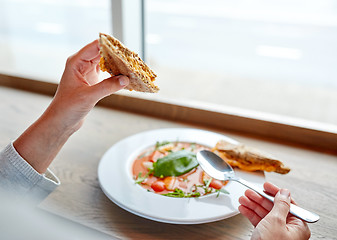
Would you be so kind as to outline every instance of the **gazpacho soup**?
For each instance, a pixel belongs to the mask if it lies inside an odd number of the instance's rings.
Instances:
[[[147,190],[147,191],[171,197],[197,197],[206,195],[212,193],[229,193],[222,187],[227,184],[227,182],[213,179],[201,169],[196,158],[196,153],[201,150],[210,148],[196,143],[180,142],[157,142],[155,146],[150,147],[140,154],[134,161],[132,167],[132,172],[135,182]]]

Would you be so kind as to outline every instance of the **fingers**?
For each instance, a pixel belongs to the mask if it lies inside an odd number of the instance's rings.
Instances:
[[[250,220],[251,223],[255,226],[263,219],[270,219],[267,221],[275,221],[279,224],[283,224],[286,225],[289,212],[290,208],[290,204],[295,202],[291,199],[289,190],[285,189],[280,189],[276,186],[268,182],[267,181],[264,185],[265,192],[275,197],[274,203],[271,202],[255,192],[249,189],[245,191],[245,196],[240,197],[239,202],[242,206],[239,206],[239,211]]]
[[[84,47],[76,54],[75,54],[77,59],[78,57],[80,60],[87,61],[93,61],[98,62],[100,58],[99,49],[99,42],[97,38],[96,40],[95,40]]]
[[[273,207],[273,203],[271,202],[254,191],[249,189],[248,188],[245,192],[245,194],[246,198],[242,198],[240,204],[244,205],[254,211],[256,209],[260,211],[260,212],[261,213],[263,212],[259,209],[262,208],[269,212]],[[268,182],[264,183],[264,188],[267,193],[273,196],[279,191],[279,188],[272,184]],[[266,214],[261,215],[261,214],[258,214],[263,218]],[[267,213],[264,210],[263,213]]]
[[[254,191],[249,189],[248,188],[245,192],[245,196],[240,197],[239,202],[241,204],[240,208],[243,212],[240,211],[243,215],[247,217],[254,226],[271,211],[274,205],[274,204]],[[268,182],[264,183],[264,188],[267,193],[273,196],[279,191],[279,188],[272,184]]]
[[[265,182],[264,185],[265,192],[266,192],[270,195],[275,196],[280,189],[280,188],[276,186],[269,182]],[[295,201],[291,198],[291,203],[295,204],[296,205],[297,205]]]
[[[254,191],[249,189],[247,189],[245,193],[246,197],[252,201],[260,205],[265,209],[269,211],[272,209],[273,205],[274,204],[267,199],[263,197]]]
[[[276,186],[269,182],[265,182],[264,185],[265,192],[266,192],[271,195],[274,196],[275,196],[280,189]]]
[[[76,53],[68,58],[67,61],[67,68],[71,69],[75,69],[83,75],[97,68],[100,58],[99,48],[99,44],[98,40],[95,40],[84,47]]]
[[[94,96],[97,100],[97,101],[119,90],[124,88],[125,87],[129,84],[129,78],[123,75],[118,75],[120,76],[114,76],[104,80],[92,86],[91,85],[92,96]]]
[[[276,195],[274,201],[274,205],[269,215],[272,217],[276,218],[281,223],[286,224],[286,220],[289,213],[290,207],[291,197],[290,199],[290,194],[289,190],[285,189],[280,189],[280,190]]]
[[[253,201],[247,197],[245,196],[243,196],[239,198],[239,203],[244,206],[255,212],[259,217],[264,218],[269,212],[270,211],[266,209],[258,203],[257,203]]]
[[[243,215],[251,222],[254,227],[256,227],[258,223],[263,219],[252,210],[242,205],[238,207],[238,209],[242,215]]]

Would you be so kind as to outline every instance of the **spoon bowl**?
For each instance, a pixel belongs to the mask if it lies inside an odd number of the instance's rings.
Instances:
[[[207,174],[216,179],[224,181],[224,180],[235,181],[253,190],[273,203],[275,198],[267,194],[260,188],[249,182],[241,178],[236,176],[234,171],[232,167],[225,161],[220,157],[214,153],[207,150],[203,150],[197,153],[197,159],[201,167]],[[297,217],[298,217],[305,221],[310,223],[317,222],[321,218],[317,214],[301,208],[294,204],[290,204],[290,213]]]
[[[235,173],[232,167],[228,164],[224,160],[214,153],[210,151],[204,150],[203,150],[197,153],[197,159],[201,167],[207,174],[216,179],[224,181],[229,180],[230,180],[235,177]]]

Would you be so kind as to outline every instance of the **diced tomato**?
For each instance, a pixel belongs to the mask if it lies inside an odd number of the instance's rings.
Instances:
[[[156,192],[160,192],[164,190],[165,190],[165,183],[163,181],[159,180],[157,181],[156,181],[151,184],[151,188]]]
[[[158,151],[154,151],[153,153],[149,155],[149,161],[154,162],[156,162],[158,158],[160,158],[163,154],[162,153]]]
[[[171,191],[175,189],[176,188],[175,184],[176,186],[176,181],[177,181],[176,177],[172,177],[168,176],[170,177],[165,177],[163,181],[164,181],[165,187],[167,190],[171,190]]]
[[[219,180],[213,179],[212,180],[209,186],[215,189],[219,189],[218,190],[222,188],[223,187],[223,183]]]

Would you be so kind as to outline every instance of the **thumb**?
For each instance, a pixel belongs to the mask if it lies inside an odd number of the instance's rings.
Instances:
[[[291,199],[290,198],[290,194],[289,190],[285,189],[280,189],[280,190],[276,195],[274,201],[274,205],[271,211],[270,210],[270,215],[278,218],[284,220],[284,223],[286,223],[286,219],[290,209],[290,203]]]
[[[92,86],[91,87],[92,95],[93,93],[94,97],[100,100],[101,99],[124,88],[125,87],[129,84],[129,78],[123,75],[117,75],[119,76],[114,76],[106,79]]]

